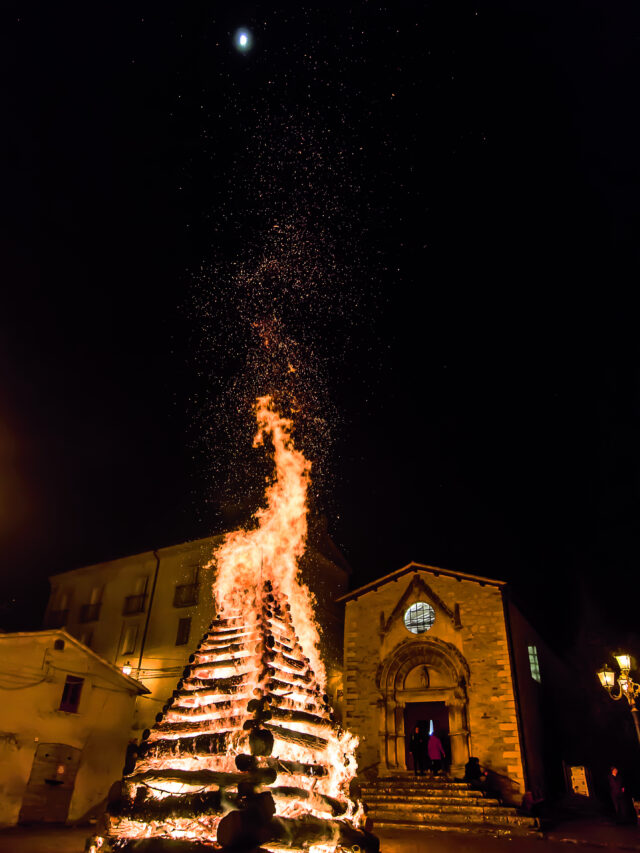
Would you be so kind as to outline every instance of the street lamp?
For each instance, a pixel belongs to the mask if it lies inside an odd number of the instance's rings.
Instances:
[[[624,696],[629,703],[639,743],[640,741],[640,711],[636,703],[636,699],[640,694],[640,685],[632,680],[629,676],[631,665],[630,655],[626,653],[615,655],[620,671],[618,678],[618,691],[614,692],[616,678],[614,671],[606,665],[597,673],[598,677],[603,688],[607,691],[611,698],[617,701]]]

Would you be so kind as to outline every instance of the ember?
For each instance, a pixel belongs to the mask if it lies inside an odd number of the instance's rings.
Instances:
[[[304,550],[307,531],[306,501],[310,464],[292,444],[290,422],[277,413],[269,396],[257,401],[258,432],[254,444],[262,444],[267,435],[273,442],[276,474],[266,491],[266,507],[256,511],[257,528],[230,533],[211,561],[217,568],[214,592],[218,615],[201,641],[165,709],[142,743],[134,770],[124,779],[122,796],[107,810],[105,833],[90,840],[88,851],[144,850],[140,839],[164,839],[161,849],[182,851],[224,848],[310,849],[318,853],[342,848],[378,852],[378,839],[361,829],[363,808],[349,798],[349,784],[356,772],[355,739],[337,725],[325,691],[325,670],[320,658],[311,592],[298,578],[298,561]]]

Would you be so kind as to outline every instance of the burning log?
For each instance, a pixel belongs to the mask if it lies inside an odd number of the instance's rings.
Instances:
[[[335,817],[345,814],[348,809],[348,803],[322,794],[309,791],[299,787],[280,786],[269,788],[276,802],[282,801],[286,803],[293,801],[306,801],[309,807],[319,812],[329,814]]]
[[[245,642],[238,642],[229,644],[225,642],[225,644],[218,646],[208,644],[200,649],[194,656],[194,661],[189,661],[194,662],[203,663],[208,661],[212,655],[227,654],[231,654],[246,652],[247,647]]]
[[[294,685],[293,683],[272,677],[267,684],[268,689],[271,691],[281,690],[285,696],[288,693],[293,692],[294,688],[296,693],[304,693],[314,698],[320,695],[320,693],[317,687],[310,687],[298,683]]]
[[[215,733],[201,734],[191,737],[146,741],[138,748],[138,754],[140,758],[150,757],[166,759],[170,756],[174,756],[194,754],[204,754],[217,755],[224,754],[228,751],[231,732],[217,732]]]
[[[181,735],[193,732],[202,732],[202,721],[188,722],[178,722],[163,720],[156,724],[155,730],[162,733],[173,733]],[[221,719],[221,723],[227,728],[236,728],[240,718],[228,716]]]
[[[269,766],[245,773],[231,773],[219,771],[203,770],[157,769],[134,773],[127,777],[127,783],[140,783],[158,786],[169,783],[178,783],[201,788],[214,785],[220,788],[237,787],[239,782],[247,782],[253,785],[268,785],[273,783],[277,776],[277,771]]]
[[[244,674],[238,674],[212,680],[192,679],[179,692],[178,696],[192,696],[200,692],[213,693],[233,692],[233,688],[242,687],[245,680]]]
[[[273,720],[300,723],[307,723],[311,725],[326,727],[332,723],[329,718],[305,711],[293,710],[286,708],[275,707],[271,713]]]
[[[277,758],[266,758],[266,765],[276,770],[279,776],[283,774],[306,776],[317,778],[327,776],[329,771],[326,765],[306,763],[299,762]],[[242,771],[252,770],[265,765],[260,765],[260,759],[256,756],[248,754],[237,754],[235,758],[236,767]]]
[[[276,651],[265,652],[264,659],[271,662],[273,666],[280,667],[288,668],[304,672],[309,668],[306,662],[287,656]]]
[[[110,806],[110,814],[115,817],[125,817],[136,820],[162,820],[182,818],[207,814],[222,814],[229,811],[237,806],[236,796],[219,790],[211,792],[182,794],[177,796],[168,796],[162,799],[147,798],[141,803],[129,798],[123,798]]]
[[[215,661],[208,663],[190,664],[184,669],[185,678],[192,676],[198,679],[207,679],[212,677],[209,673],[219,669],[222,670],[233,668],[237,671],[243,666],[248,666],[252,661],[247,658],[229,658],[222,660]]]
[[[313,777],[323,777],[328,775],[329,771],[328,767],[320,764],[304,763],[278,758],[271,758],[267,760],[268,765],[275,768],[279,774],[302,775]]]
[[[230,699],[225,699],[204,704],[186,704],[183,702],[174,702],[171,710],[177,714],[189,716],[189,715],[206,714],[212,716],[222,711],[228,710],[234,706]]]
[[[295,731],[287,728],[271,724],[265,722],[265,728],[269,730],[275,737],[288,742],[314,750],[322,750],[326,748],[328,744],[328,740],[320,737],[302,732]]]

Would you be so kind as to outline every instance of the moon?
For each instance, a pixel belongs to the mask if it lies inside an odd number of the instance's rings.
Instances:
[[[233,40],[234,45],[239,52],[244,53],[248,52],[253,47],[253,38],[251,32],[245,28],[240,28],[234,33]]]

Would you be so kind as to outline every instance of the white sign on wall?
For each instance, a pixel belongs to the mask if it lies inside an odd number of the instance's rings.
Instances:
[[[586,771],[584,766],[570,766],[569,771],[571,788],[573,793],[579,795],[589,797],[589,792]]]

